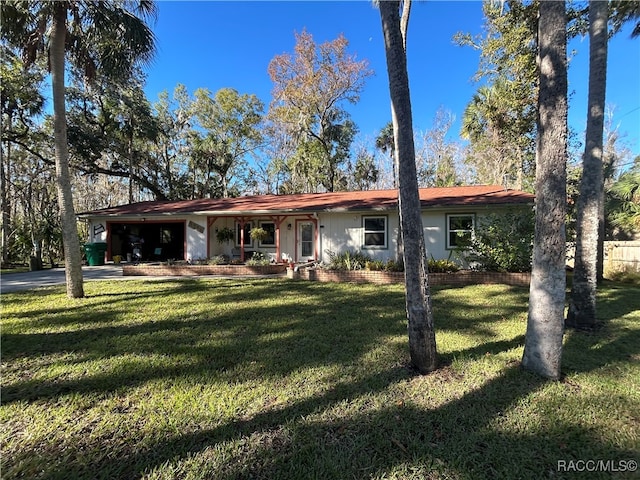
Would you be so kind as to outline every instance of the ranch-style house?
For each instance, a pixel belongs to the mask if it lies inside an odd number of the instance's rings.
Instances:
[[[179,260],[194,261],[223,255],[244,260],[259,251],[274,262],[328,262],[331,254],[347,251],[360,251],[377,260],[395,259],[397,254],[399,223],[397,190],[361,191],[280,195],[262,195],[233,198],[174,201],[149,201],[107,208],[78,214],[79,219],[88,223],[89,242],[107,242],[106,259],[111,260],[116,256],[130,259],[134,248],[138,248],[143,260],[154,261]],[[483,215],[516,209],[531,209],[535,200],[532,194],[495,185],[420,188],[423,227],[428,255],[436,259],[446,259],[457,246],[460,239],[471,235],[478,221]],[[259,226],[267,232],[266,238],[255,240],[251,238],[250,230]],[[224,228],[230,238],[221,241],[218,233]]]

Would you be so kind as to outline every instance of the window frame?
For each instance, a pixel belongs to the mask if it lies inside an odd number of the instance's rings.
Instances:
[[[470,236],[470,239],[473,239],[475,233],[476,219],[476,213],[451,213],[446,215],[446,229],[445,240],[446,244],[445,246],[446,250],[454,250],[464,248],[460,246],[451,244],[451,233],[458,232],[468,232]],[[454,218],[469,218],[471,221],[471,228],[467,230],[468,229],[451,229],[451,219]]]
[[[383,250],[389,248],[388,236],[389,232],[389,222],[388,215],[362,215],[362,249],[374,250],[376,249]],[[367,230],[366,223],[367,219],[382,219],[384,222],[384,226],[383,230]],[[383,238],[383,243],[381,244],[366,245],[367,234],[382,234]]]
[[[264,241],[259,241],[258,244],[259,247],[263,247],[272,248],[276,246],[276,227],[275,222],[271,221],[260,221],[259,226],[268,232],[271,231],[272,233],[272,243],[267,243]],[[265,228],[267,224],[273,227],[270,229]]]

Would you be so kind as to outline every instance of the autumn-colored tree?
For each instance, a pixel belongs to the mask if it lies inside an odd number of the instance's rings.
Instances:
[[[316,186],[332,192],[336,187],[340,168],[349,157],[349,148],[356,129],[344,107],[344,103],[356,104],[367,78],[373,74],[366,61],[356,59],[355,55],[348,53],[348,40],[342,35],[332,41],[316,44],[311,34],[305,31],[295,34],[296,43],[293,54],[285,53],[274,57],[269,64],[268,72],[274,84],[269,114],[270,120],[284,125],[287,132],[295,141],[312,145],[305,147],[307,153],[313,151],[315,156],[305,158],[308,173],[322,183]]]

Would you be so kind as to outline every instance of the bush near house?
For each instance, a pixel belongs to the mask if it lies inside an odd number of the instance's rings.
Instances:
[[[476,227],[473,237],[465,247],[461,248],[460,252],[475,269],[500,272],[527,272],[531,270],[534,228],[535,224],[533,211],[524,211],[521,210],[498,214],[490,214],[482,218]]]
[[[404,266],[402,261],[389,260],[385,262],[380,260],[375,260],[360,251],[347,251],[337,254],[330,252],[330,262],[326,269],[333,270],[362,270],[379,271],[400,272],[404,271]],[[449,259],[436,260],[432,257],[428,262],[428,270],[432,273],[446,273],[459,271],[461,266]]]

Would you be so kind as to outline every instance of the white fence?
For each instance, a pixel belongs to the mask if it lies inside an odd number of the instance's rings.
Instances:
[[[624,270],[632,270],[640,272],[640,241],[604,241],[604,268],[605,272]],[[573,267],[575,252],[575,243],[567,243],[567,265]]]

